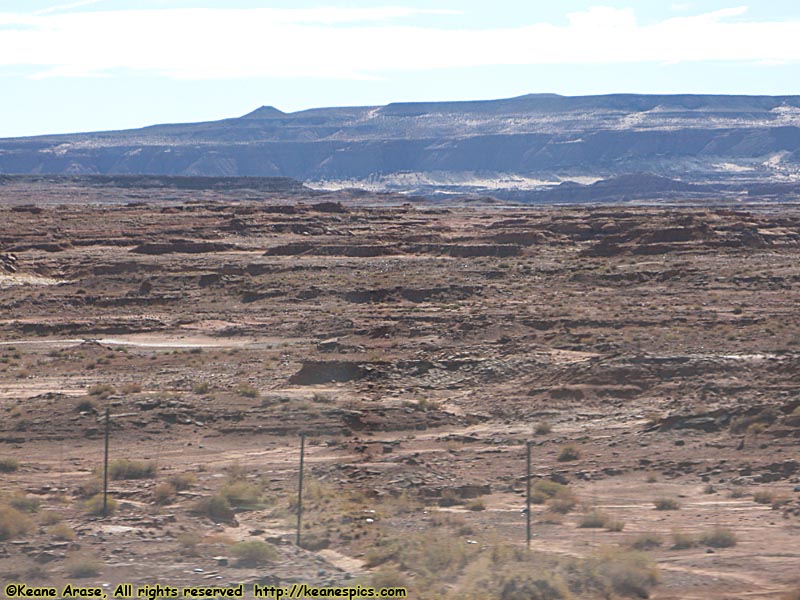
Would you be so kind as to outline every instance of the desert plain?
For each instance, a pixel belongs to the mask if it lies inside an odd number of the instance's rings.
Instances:
[[[406,587],[412,599],[630,598],[697,600],[798,598],[800,583],[800,207],[791,204],[519,206],[479,201],[433,204],[386,195],[114,186],[84,187],[62,183],[0,185],[0,581],[42,586],[100,586],[110,594],[118,583],[217,586],[243,584]],[[295,544],[300,434],[306,436],[301,541]],[[109,410],[109,515],[101,516],[105,412]],[[526,548],[526,449],[531,448],[531,544]]]

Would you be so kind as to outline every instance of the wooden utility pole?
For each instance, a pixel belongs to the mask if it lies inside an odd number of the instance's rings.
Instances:
[[[526,544],[528,549],[530,549],[531,539],[531,443],[530,441],[526,443]]]
[[[301,442],[300,449],[299,480],[298,489],[297,512],[296,546],[300,546],[301,536],[302,512],[303,473],[304,475],[304,456],[305,434],[301,432],[300,437]]]
[[[103,495],[103,518],[107,517],[108,513],[108,505],[107,501],[108,487],[108,470],[109,448],[110,413],[109,412],[109,408],[106,408],[105,415],[105,438],[104,461]]]

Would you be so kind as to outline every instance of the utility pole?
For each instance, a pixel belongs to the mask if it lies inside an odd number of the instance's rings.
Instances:
[[[300,451],[299,478],[297,508],[297,520],[296,545],[300,547],[302,516],[302,498],[303,486],[304,458],[305,434],[301,432],[300,437],[301,442]]]
[[[528,549],[530,549],[531,539],[531,444],[530,440],[526,444],[526,544]]]
[[[107,407],[105,411],[105,439],[104,462],[103,498],[103,518],[107,517],[108,513],[107,495],[108,493],[108,469],[109,447],[109,441],[110,419],[109,408]]]

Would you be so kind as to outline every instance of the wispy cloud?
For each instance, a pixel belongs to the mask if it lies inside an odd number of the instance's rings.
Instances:
[[[70,3],[58,5],[39,10],[32,13],[35,15],[41,15],[64,11],[91,5],[98,4],[102,2],[106,2],[108,0],[82,0]]]
[[[758,63],[792,63],[800,61],[800,21],[748,21],[745,7],[736,7],[708,13],[676,16],[654,24],[640,24],[633,9],[598,7],[569,14],[567,24],[530,23],[511,28],[457,29],[442,27],[441,20],[453,11],[390,7],[374,8],[264,9],[183,9],[102,11],[34,14],[0,13],[0,66],[33,67],[37,77],[103,75],[122,68],[174,78],[205,79],[268,77],[367,78],[383,76],[392,71],[499,65],[643,63],[668,63],[693,61],[734,61]],[[406,25],[403,20],[412,17],[423,25]]]

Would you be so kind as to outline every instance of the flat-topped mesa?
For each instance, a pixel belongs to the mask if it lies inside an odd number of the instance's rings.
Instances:
[[[141,129],[0,140],[0,173],[70,173],[250,177],[288,177],[326,189],[359,188],[434,196],[438,194],[472,194],[512,200],[537,201],[518,195],[549,188],[563,181],[596,181],[633,173],[648,173],[693,184],[739,185],[738,194],[748,193],[744,185],[792,182],[800,171],[800,96],[761,96],[612,94],[591,96],[561,96],[554,94],[531,94],[508,99],[443,102],[406,102],[375,106],[325,107],[286,113],[268,104],[242,116],[210,122],[157,125]]]

